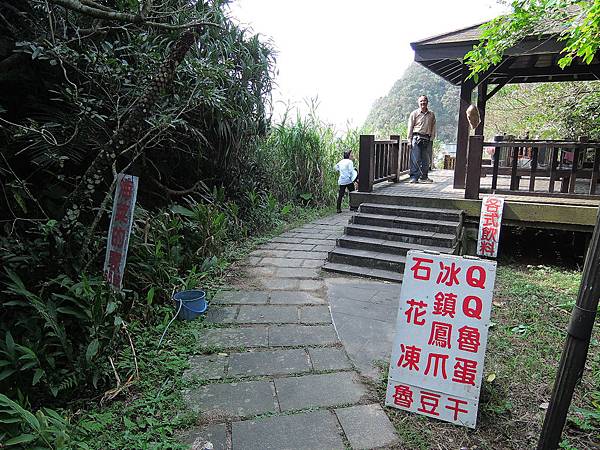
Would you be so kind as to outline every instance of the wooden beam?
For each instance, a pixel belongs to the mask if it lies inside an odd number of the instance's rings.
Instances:
[[[456,165],[454,175],[453,185],[455,189],[465,189],[465,183],[468,141],[469,133],[469,125],[466,115],[466,111],[471,102],[471,98],[474,86],[472,79],[466,80],[466,69],[461,84],[457,136]]]
[[[526,76],[530,77],[549,76],[571,76],[575,74],[592,74],[596,71],[600,70],[600,65],[573,65],[563,69],[557,66],[538,67],[528,66],[523,68],[498,71],[495,73],[515,77],[522,77]]]
[[[486,102],[494,95],[503,87],[508,83],[512,80],[511,79],[507,79],[507,80],[500,83],[495,86],[490,92],[486,94],[485,99]]]
[[[572,311],[566,338],[552,394],[543,425],[537,448],[539,450],[553,450],[558,448],[575,387],[582,375],[584,370],[600,295],[600,214],[597,214],[596,223],[584,265],[583,275],[576,303]]]

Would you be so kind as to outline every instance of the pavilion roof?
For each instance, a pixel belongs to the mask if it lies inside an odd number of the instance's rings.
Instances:
[[[589,66],[577,57],[569,67],[562,69],[556,64],[562,56],[560,51],[564,48],[565,42],[557,40],[562,29],[560,24],[545,30],[544,34],[528,36],[516,45],[506,51],[503,61],[491,69],[490,73],[484,74],[488,84],[598,80],[600,76],[600,59],[597,55]],[[460,85],[467,68],[463,63],[464,55],[478,43],[481,35],[481,23],[411,43],[415,54],[415,61],[455,85]]]

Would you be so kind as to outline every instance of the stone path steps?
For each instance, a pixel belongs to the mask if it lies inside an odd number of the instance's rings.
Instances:
[[[186,376],[191,386],[182,394],[190,409],[198,413],[203,425],[188,431],[182,438],[187,443],[210,441],[216,450],[277,449],[365,449],[387,447],[397,442],[396,434],[386,415],[355,370],[339,340],[331,319],[324,282],[318,271],[326,256],[323,247],[333,248],[347,218],[338,216],[325,223],[313,223],[285,234],[264,245],[246,260],[246,273],[256,290],[226,291],[219,294],[212,300],[206,320],[222,326],[205,330],[202,336],[204,350],[213,352],[192,357]]]

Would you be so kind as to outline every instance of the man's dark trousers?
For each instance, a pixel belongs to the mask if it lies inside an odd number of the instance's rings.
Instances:
[[[412,146],[410,154],[410,177],[416,179],[424,179],[428,178],[428,172],[430,165],[430,140],[424,138],[420,136],[413,136],[412,141]]]

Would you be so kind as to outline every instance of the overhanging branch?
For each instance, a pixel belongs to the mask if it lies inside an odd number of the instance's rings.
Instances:
[[[160,29],[175,30],[200,27],[201,26],[208,26],[221,27],[214,23],[201,21],[175,25],[158,22],[147,21],[139,14],[126,13],[115,11],[89,0],[84,0],[85,4],[78,0],[50,0],[51,3],[64,7],[64,8],[90,17],[107,20],[144,25]]]

